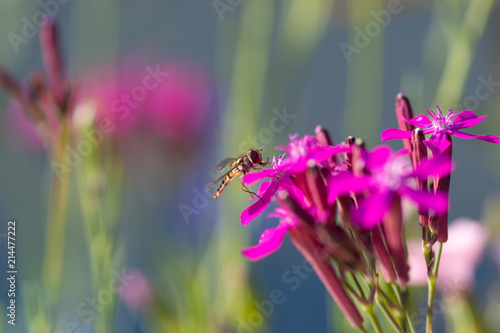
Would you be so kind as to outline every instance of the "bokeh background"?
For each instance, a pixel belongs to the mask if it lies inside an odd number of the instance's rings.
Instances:
[[[488,118],[470,133],[500,135],[499,4],[494,0],[380,1],[361,2],[324,0],[116,1],[25,1],[3,0],[0,4],[0,65],[25,85],[32,71],[44,69],[37,29],[31,38],[22,32],[37,13],[52,12],[58,25],[66,81],[78,92],[79,117],[71,123],[86,124],[109,112],[117,98],[141,85],[150,68],[160,68],[169,75],[131,107],[125,120],[112,118],[117,128],[94,148],[100,160],[94,164],[83,162],[69,172],[65,229],[58,252],[63,253],[60,300],[56,308],[44,311],[44,273],[49,238],[54,174],[50,156],[34,129],[4,90],[0,95],[0,218],[4,237],[8,219],[17,219],[18,303],[16,327],[8,326],[5,314],[0,320],[4,332],[43,332],[45,326],[53,332],[322,332],[344,331],[346,325],[316,276],[296,271],[304,260],[287,239],[281,251],[257,263],[250,263],[239,254],[242,247],[256,243],[261,232],[277,223],[276,219],[262,218],[243,228],[238,220],[249,199],[236,181],[215,201],[204,190],[213,181],[219,159],[237,156],[249,147],[263,147],[263,156],[280,154],[274,147],[288,143],[288,134],[312,134],[317,124],[329,129],[336,143],[351,135],[364,138],[369,148],[379,144],[382,129],[398,126],[394,114],[394,97],[401,91],[410,98],[416,115],[439,104],[442,109],[470,109]],[[457,139],[454,145],[455,172],[452,176],[450,220],[464,216],[480,221],[488,228],[490,240],[477,272],[472,297],[488,328],[498,327],[500,306],[499,266],[500,262],[500,157],[498,145]],[[113,293],[113,301],[99,301],[99,292],[124,269],[133,279],[120,293]],[[100,244],[90,227],[94,210],[107,236]],[[267,308],[263,305],[275,289],[283,291],[285,301]],[[2,272],[6,272],[6,244],[3,236],[0,255]],[[1,279],[2,309],[7,301],[5,279]],[[106,276],[95,283],[92,265]],[[438,327],[444,329],[446,310],[438,316]],[[92,256],[109,258],[107,264],[92,262]],[[96,192],[85,191],[93,181],[98,183]],[[94,313],[87,299],[98,298]],[[13,45],[13,34],[21,36],[22,42]],[[393,148],[402,148],[401,143],[391,142]]]

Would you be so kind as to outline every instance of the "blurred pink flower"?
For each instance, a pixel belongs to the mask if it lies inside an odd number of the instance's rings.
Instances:
[[[148,120],[151,127],[158,135],[172,141],[178,142],[197,138],[202,131],[204,127],[211,101],[212,90],[210,77],[205,70],[193,64],[177,62],[167,62],[157,66],[164,72],[169,73],[158,86],[150,91],[151,97],[148,109]]]
[[[439,269],[438,273],[437,286],[442,292],[457,292],[462,293],[468,291],[473,287],[475,271],[483,255],[488,239],[488,233],[485,227],[479,222],[466,218],[459,218],[450,224],[448,242],[443,247]],[[410,284],[419,285],[427,285],[427,270],[424,258],[422,252],[421,241],[413,240],[408,242],[408,248],[410,271]]]
[[[148,73],[134,62],[126,65],[123,71],[118,72],[112,69],[116,65],[104,66],[95,72],[81,79],[79,102],[86,102],[90,101],[95,103],[97,116],[97,125],[100,130],[121,138],[130,133],[138,124],[141,116],[144,112],[147,103],[142,100],[137,100],[134,96],[135,90],[140,89],[134,87],[142,87],[143,77]]]
[[[128,268],[125,273],[127,277],[127,284],[124,284],[122,289],[120,291],[120,296],[124,304],[130,309],[134,311],[142,311],[146,309],[153,303],[154,297],[149,283],[147,279],[144,274],[140,271],[136,269],[132,268]]]

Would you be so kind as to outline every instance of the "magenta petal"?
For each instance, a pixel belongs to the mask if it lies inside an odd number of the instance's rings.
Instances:
[[[363,228],[368,229],[372,228],[381,223],[385,215],[389,210],[394,200],[396,193],[389,191],[385,191],[381,192],[376,192],[370,195],[359,201],[358,210],[353,210],[352,214],[354,223]]]
[[[240,217],[242,225],[246,225],[249,223],[264,211],[271,201],[272,197],[278,188],[278,182],[273,180],[268,187],[265,193],[261,197],[261,199],[257,199],[257,201],[251,205],[242,212]]]
[[[499,143],[500,141],[498,137],[497,136],[489,135],[473,135],[456,130],[453,130],[451,134],[457,137],[465,139],[476,139],[488,142],[495,143]]]
[[[411,138],[411,133],[410,131],[406,131],[394,128],[388,128],[381,133],[381,140],[384,141],[399,139],[404,139]]]
[[[423,141],[424,145],[428,147],[433,153],[437,153],[442,154],[451,144],[451,143],[447,138],[447,134],[441,131],[431,135],[431,137],[427,140]]]
[[[242,181],[242,182],[246,184],[251,185],[260,180],[267,177],[271,177],[276,173],[275,169],[271,168],[270,169],[266,169],[256,172],[249,173],[243,176]]]
[[[330,177],[328,181],[329,192],[328,195],[328,203],[333,204],[338,196],[342,194],[349,194],[350,192],[359,193],[370,188],[371,184],[371,176],[366,176],[356,177],[355,175],[348,173],[341,173],[337,175]]]
[[[272,181],[270,180],[266,181],[262,181],[257,192],[257,195],[260,197],[266,192],[269,186]],[[254,197],[249,199],[246,201],[250,201],[259,200],[258,197]]]
[[[374,169],[385,164],[389,158],[392,153],[392,149],[389,146],[385,145],[381,145],[379,146],[368,153],[363,157],[365,164],[366,168],[371,169],[369,170]],[[411,136],[411,132],[407,132],[410,133]]]
[[[432,122],[427,116],[423,115],[418,115],[420,116],[417,116],[408,120],[403,117],[403,119],[409,123],[417,127],[426,127],[433,123]]]
[[[446,213],[448,210],[448,198],[446,194],[438,192],[437,194],[427,192],[423,192],[412,189],[406,186],[400,186],[400,193],[407,196],[421,208],[431,209],[435,211],[435,213],[440,214]]]
[[[471,127],[476,125],[482,121],[486,116],[477,117],[474,113],[475,112],[467,110],[459,113],[456,117],[452,122],[453,124],[453,128],[457,129]]]
[[[455,166],[451,158],[448,154],[443,154],[441,155],[437,155],[435,158],[422,160],[421,162],[413,172],[407,175],[407,177],[416,177],[422,180],[426,180],[430,176],[438,176],[442,177],[447,175],[451,173]]]
[[[261,259],[265,257],[279,249],[282,243],[287,231],[292,227],[286,223],[281,223],[278,227],[265,230],[262,235],[259,241],[259,244],[254,246],[243,249],[240,253],[252,261],[256,261]]]

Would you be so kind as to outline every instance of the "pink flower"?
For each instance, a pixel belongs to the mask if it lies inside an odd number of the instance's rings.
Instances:
[[[359,177],[349,173],[341,173],[329,179],[329,203],[333,203],[340,194],[362,193],[368,190],[370,194],[358,201],[358,209],[353,211],[352,215],[356,223],[362,227],[369,229],[381,223],[397,197],[405,197],[410,199],[421,208],[432,209],[436,212],[443,213],[447,211],[448,205],[447,196],[441,193],[434,194],[413,189],[413,177],[425,179],[433,175],[438,175],[442,176],[448,174],[452,167],[452,162],[450,158],[444,155],[431,159],[425,160],[414,170],[406,154],[406,149],[394,154],[388,146],[379,146],[371,152],[367,152],[360,163],[364,163],[364,169],[369,173]]]
[[[321,164],[336,154],[351,149],[344,145],[330,146],[322,146],[316,138],[311,136],[306,136],[299,140],[297,135],[290,136],[290,143],[288,147],[280,147],[289,152],[291,156],[285,159],[283,154],[277,160],[273,158],[273,169],[266,169],[259,172],[250,173],[244,176],[242,181],[246,184],[252,184],[269,176],[273,180],[262,182],[258,192],[261,199],[255,198],[256,202],[242,212],[241,217],[241,224],[246,225],[262,213],[269,204],[274,194],[279,190],[284,190],[291,196],[295,196],[297,187],[291,177],[293,175],[297,178],[301,177],[307,169],[309,163]]]
[[[177,62],[167,62],[159,65],[161,71],[167,74],[157,86],[150,91],[151,96],[148,109],[148,120],[151,127],[158,135],[172,141],[179,142],[196,139],[201,134],[207,123],[207,117],[212,98],[212,84],[211,79],[207,72],[200,67],[193,64]]]
[[[283,190],[293,194],[295,185],[290,177],[293,171],[288,165],[282,167],[282,162],[285,154],[279,156],[277,160],[274,156],[272,163],[274,169],[267,169],[259,172],[247,174],[243,178],[243,183],[252,184],[267,177],[271,177],[271,180],[262,182],[258,191],[258,196],[261,198],[253,198],[257,201],[247,208],[241,213],[241,221],[242,225],[246,225],[249,223],[262,213],[269,204],[277,190]]]
[[[280,222],[277,227],[268,229],[263,232],[257,245],[243,249],[241,253],[251,261],[257,261],[277,251],[281,246],[287,232],[292,228],[297,227],[299,223],[296,216],[290,211],[284,208],[276,208],[276,210],[268,215],[270,217],[275,217],[280,218]]]
[[[451,223],[449,230],[449,240],[443,247],[438,274],[437,287],[444,292],[458,292],[462,293],[469,290],[473,287],[475,271],[482,257],[486,247],[488,239],[488,232],[482,224],[476,221],[466,218],[460,218]],[[427,285],[427,267],[422,252],[421,241],[414,240],[408,242],[408,249],[410,269],[410,283],[417,285]]]
[[[125,305],[132,310],[137,311],[143,311],[152,304],[154,300],[154,296],[149,283],[146,278],[142,272],[136,269],[132,268],[128,268],[125,273],[128,283],[121,288],[120,292],[120,296]]]
[[[469,110],[452,112],[450,109],[447,115],[443,116],[442,112],[437,105],[438,110],[437,114],[431,110],[426,110],[432,119],[432,121],[423,114],[405,121],[415,126],[423,128],[424,134],[432,134],[429,139],[423,142],[433,153],[443,153],[451,144],[447,137],[449,134],[460,138],[469,139],[476,139],[494,143],[499,143],[500,141],[497,136],[487,135],[473,135],[460,131],[460,129],[471,127],[481,122],[487,116],[477,117],[474,112]],[[397,139],[406,139],[411,138],[411,131],[405,131],[398,129],[390,128],[383,131],[381,135],[382,141]]]
[[[323,166],[328,167],[326,161],[337,154],[346,152],[352,149],[344,144],[340,144],[335,146],[323,146],[316,137],[306,135],[302,138],[300,140],[298,134],[289,135],[290,142],[288,146],[281,146],[275,148],[287,151],[290,156],[290,160],[286,162],[294,165],[294,169],[298,172],[303,172],[307,168],[307,164],[311,161]]]
[[[134,99],[133,88],[138,87],[142,84],[143,78],[147,73],[137,62],[131,62],[124,66],[125,69],[118,72],[114,70],[115,64],[110,64],[99,69],[94,73],[82,78],[80,90],[79,102],[85,102],[92,101],[95,105],[97,113],[97,127],[102,131],[119,138],[123,138],[129,134],[138,126],[140,118],[144,114],[145,106],[145,102]]]
[[[251,247],[242,250],[242,254],[253,261],[259,260],[265,257],[279,249],[287,232],[289,232],[293,243],[311,265],[326,288],[354,328],[362,325],[363,319],[356,307],[344,289],[343,285],[332,266],[330,256],[335,254],[325,251],[325,246],[314,232],[310,225],[312,216],[308,214],[304,197],[299,195],[298,200],[291,200],[287,197],[280,197],[281,204],[286,208],[277,208],[273,215],[280,218],[280,224],[275,228],[265,230],[261,237],[258,245]],[[351,248],[347,248],[346,252],[352,255]],[[341,239],[346,239],[348,234],[343,234]]]

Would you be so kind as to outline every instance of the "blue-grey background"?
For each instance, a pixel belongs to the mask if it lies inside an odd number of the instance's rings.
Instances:
[[[207,125],[209,129],[196,156],[190,156],[187,164],[180,170],[167,147],[160,158],[161,143],[155,142],[155,149],[142,149],[151,142],[130,141],[124,158],[128,161],[124,194],[122,232],[126,236],[125,262],[146,272],[157,285],[167,284],[169,277],[157,267],[163,261],[182,261],[187,251],[197,257],[208,246],[218,214],[229,205],[226,197],[212,202],[187,225],[177,209],[180,203],[192,201],[193,188],[203,189],[219,158],[239,154],[238,145],[243,138],[227,136],[228,121],[238,121],[239,109],[229,107],[235,51],[239,41],[240,26],[247,1],[243,1],[219,17],[212,1],[195,0],[179,1],[73,1],[59,6],[56,18],[59,25],[65,63],[69,77],[77,79],[88,70],[108,60],[118,59],[130,53],[138,53],[153,61],[180,60],[196,63],[206,68],[216,83],[215,101]],[[255,110],[256,129],[268,126],[274,108],[286,110],[297,117],[265,147],[264,154],[271,156],[278,153],[273,147],[286,144],[288,133],[312,134],[316,125],[320,124],[330,130],[334,141],[339,142],[349,135],[364,137],[370,147],[380,144],[379,134],[384,128],[397,126],[394,114],[394,98],[401,90],[412,100],[415,114],[424,113],[426,108],[435,108],[437,87],[448,51],[439,28],[441,23],[434,2],[400,1],[404,9],[358,54],[353,54],[351,62],[347,62],[340,47],[341,42],[351,43],[356,28],[371,20],[369,4],[357,19],[350,16],[347,1],[336,1],[324,31],[306,57],[294,68],[282,66],[292,54],[285,54],[279,44],[280,11],[285,1],[276,1],[269,55],[260,108]],[[49,174],[52,170],[44,153],[26,153],[12,147],[2,128],[0,147],[0,219],[3,225],[10,217],[18,220],[18,256],[21,280],[37,279],[40,268],[40,254],[43,249]],[[300,281],[299,289],[292,291],[282,275],[301,263],[303,259],[287,238],[280,251],[250,266],[250,280],[256,287],[255,302],[268,300],[273,289],[282,289],[287,301],[277,306],[268,318],[267,332],[328,332],[333,311],[326,291],[314,274]],[[500,162],[498,146],[473,140],[455,139],[453,153],[457,166],[452,178],[450,220],[462,216],[483,220],[486,199],[499,194]],[[26,1],[3,0],[0,4],[0,64],[21,80],[34,69],[42,68],[38,39],[34,37],[14,51],[7,38],[9,32],[19,33],[25,17],[29,18],[42,8],[38,3]],[[64,288],[67,318],[77,317],[72,308],[87,297],[85,283],[88,270],[85,257],[85,241],[78,213],[71,214],[67,232],[72,244],[67,246]],[[459,104],[468,96],[473,95],[481,77],[492,75],[494,81],[500,81],[498,38],[499,7],[495,4],[475,51],[461,99],[440,107],[445,110]],[[478,134],[500,135],[499,94],[497,86],[489,98],[481,101],[475,112],[479,115],[488,114],[488,119],[468,132]],[[263,218],[246,227],[239,227],[239,211],[246,207],[245,196],[239,206],[224,216],[236,227],[230,231],[245,239],[245,246],[256,243],[263,229],[276,225],[277,220]],[[498,272],[490,262],[481,265],[478,300],[489,290]],[[133,316],[120,304],[119,317],[121,332],[143,332]],[[10,102],[7,95],[0,93],[0,118]],[[228,188],[224,195],[236,195],[239,184]],[[23,314],[20,310],[19,323],[21,333]],[[257,20],[251,23],[258,29],[262,23]],[[73,201],[71,209],[78,212],[77,204]],[[395,148],[401,148],[400,143],[389,143]],[[5,256],[2,243],[1,259]],[[16,332],[8,326],[6,332]]]

